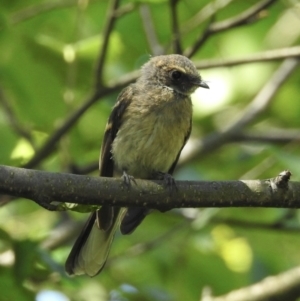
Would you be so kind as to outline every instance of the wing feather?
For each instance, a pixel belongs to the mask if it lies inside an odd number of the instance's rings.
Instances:
[[[114,167],[114,163],[111,151],[113,142],[122,123],[122,118],[123,114],[130,103],[132,98],[133,91],[132,86],[129,86],[123,90],[120,94],[118,100],[111,113],[106,126],[103,142],[101,150],[99,166],[100,172],[100,176],[109,177],[113,177]]]
[[[168,172],[171,176],[172,175],[178,162],[181,152],[189,138],[191,133],[192,125],[192,120],[190,120],[190,126],[188,131],[184,139],[183,145],[182,146],[180,150],[177,155],[176,159],[175,160],[171,166]]]

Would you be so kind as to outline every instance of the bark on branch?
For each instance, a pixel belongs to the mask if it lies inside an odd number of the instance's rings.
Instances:
[[[170,191],[163,186],[161,181],[138,180],[128,188],[120,178],[105,178],[31,170],[0,165],[0,193],[31,199],[40,205],[50,210],[61,210],[61,205],[58,209],[54,202],[65,203],[72,203],[84,205],[93,205],[100,206],[104,204],[126,207],[139,206],[164,210],[186,207],[269,207],[292,208],[300,208],[300,182],[289,182],[291,173],[287,171],[282,172],[275,178],[264,180],[234,181],[177,181],[177,191]]]

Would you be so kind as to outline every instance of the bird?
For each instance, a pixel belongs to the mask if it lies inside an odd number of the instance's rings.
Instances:
[[[191,95],[198,87],[209,88],[207,84],[201,77],[194,64],[187,57],[177,54],[153,56],[142,66],[140,74],[135,83],[129,85],[121,91],[109,117],[105,130],[99,161],[100,176],[111,177],[121,174],[126,185],[130,188],[131,183],[135,178],[153,180],[163,180],[167,187],[176,185],[175,181],[172,176],[182,150],[190,135],[192,126],[192,108]],[[85,274],[92,277],[100,273],[105,265],[115,233],[119,227],[122,234],[131,234],[149,213],[149,209],[140,207],[121,208],[109,205],[105,205],[91,214],[75,243],[67,259],[65,266],[66,272],[70,275],[78,275]]]

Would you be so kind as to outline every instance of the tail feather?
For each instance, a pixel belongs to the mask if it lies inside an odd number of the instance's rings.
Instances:
[[[150,211],[149,209],[141,207],[132,207],[127,209],[126,213],[123,218],[120,227],[121,233],[125,235],[126,234],[131,234],[149,213]]]
[[[98,222],[98,215],[102,215],[98,211],[91,214],[78,238],[77,239],[67,259],[65,267],[66,271],[69,275],[77,275],[86,274],[92,277],[98,274],[103,268],[106,262],[113,238],[121,219],[123,210],[120,208],[113,207],[111,212],[113,213],[111,217],[112,221],[109,226],[104,229],[100,229],[101,222]]]

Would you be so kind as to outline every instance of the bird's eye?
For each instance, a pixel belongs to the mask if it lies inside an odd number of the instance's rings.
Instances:
[[[177,80],[181,78],[182,77],[182,73],[180,71],[176,70],[175,70],[171,72],[171,77],[173,80]]]

